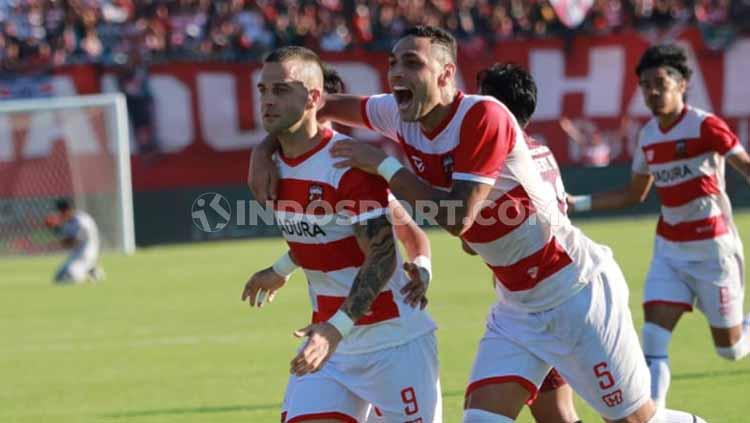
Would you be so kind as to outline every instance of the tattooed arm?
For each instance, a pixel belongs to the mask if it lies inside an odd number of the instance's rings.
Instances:
[[[341,308],[353,321],[357,321],[368,311],[375,298],[389,281],[396,267],[396,251],[392,228],[386,216],[380,216],[354,226],[354,232],[358,243],[365,255],[365,259],[354,281],[349,294]]]
[[[396,266],[396,249],[392,228],[386,216],[380,216],[354,225],[354,232],[360,247],[365,255],[365,260],[356,276],[348,296],[337,314],[344,313],[351,321],[355,322],[363,316],[370,308],[375,299],[391,278]],[[308,342],[291,362],[291,372],[299,376],[316,371],[322,366],[336,349],[343,337],[341,332],[330,322],[337,317],[335,315],[330,321],[310,325],[294,333],[299,337],[308,337]]]

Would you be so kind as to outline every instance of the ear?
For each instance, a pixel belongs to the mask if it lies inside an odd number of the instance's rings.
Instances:
[[[453,63],[445,63],[443,67],[442,71],[438,79],[439,86],[443,87],[446,86],[455,79],[456,71],[456,65]]]
[[[678,88],[683,95],[686,92],[688,83],[688,80],[684,78],[680,78],[678,84]]]
[[[307,108],[318,109],[322,106],[324,98],[320,89],[314,88],[309,90],[308,94],[307,103]]]

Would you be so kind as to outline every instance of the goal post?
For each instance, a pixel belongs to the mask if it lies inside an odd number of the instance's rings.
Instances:
[[[72,200],[76,208],[87,212],[93,217],[99,228],[102,248],[132,254],[135,250],[135,238],[130,161],[130,130],[125,98],[121,93],[0,101],[0,255],[25,255],[59,250],[57,239],[44,224],[44,218],[54,211],[54,199],[67,198]]]

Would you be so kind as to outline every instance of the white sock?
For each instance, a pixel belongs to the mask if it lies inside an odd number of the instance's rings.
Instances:
[[[716,347],[716,352],[722,357],[734,361],[739,360],[750,354],[750,337],[747,332],[743,332],[742,337],[737,343],[730,347]]]
[[[672,335],[671,332],[653,323],[646,322],[643,327],[642,332],[642,339],[643,349],[646,360],[651,376],[651,396],[657,408],[664,408],[666,404],[667,394],[671,379],[671,372],[669,367],[668,354],[668,350]]]
[[[657,409],[656,413],[648,423],[708,423],[703,419],[690,413],[662,408],[663,409]]]
[[[724,358],[734,361],[741,359],[750,354],[750,314],[747,314],[743,320],[741,328],[742,330],[742,334],[740,340],[731,347],[716,347],[717,354]]]
[[[501,415],[478,409],[464,409],[463,423],[512,423],[515,421],[508,417]]]

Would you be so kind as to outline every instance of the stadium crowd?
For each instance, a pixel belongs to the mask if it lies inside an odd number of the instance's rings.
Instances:
[[[573,29],[566,27],[548,1],[534,0],[238,0],[0,0],[0,62],[4,70],[23,70],[72,63],[123,64],[134,56],[150,61],[177,60],[253,60],[277,46],[292,44],[304,45],[318,51],[341,51],[355,49],[377,50],[388,49],[405,28],[421,23],[447,28],[460,40],[465,53],[481,52],[487,45],[510,38],[570,35],[582,31],[589,33],[609,33],[628,28],[646,29],[672,26],[676,24],[697,24],[713,30],[720,29],[720,38],[750,27],[750,0],[595,0],[582,23]]]

